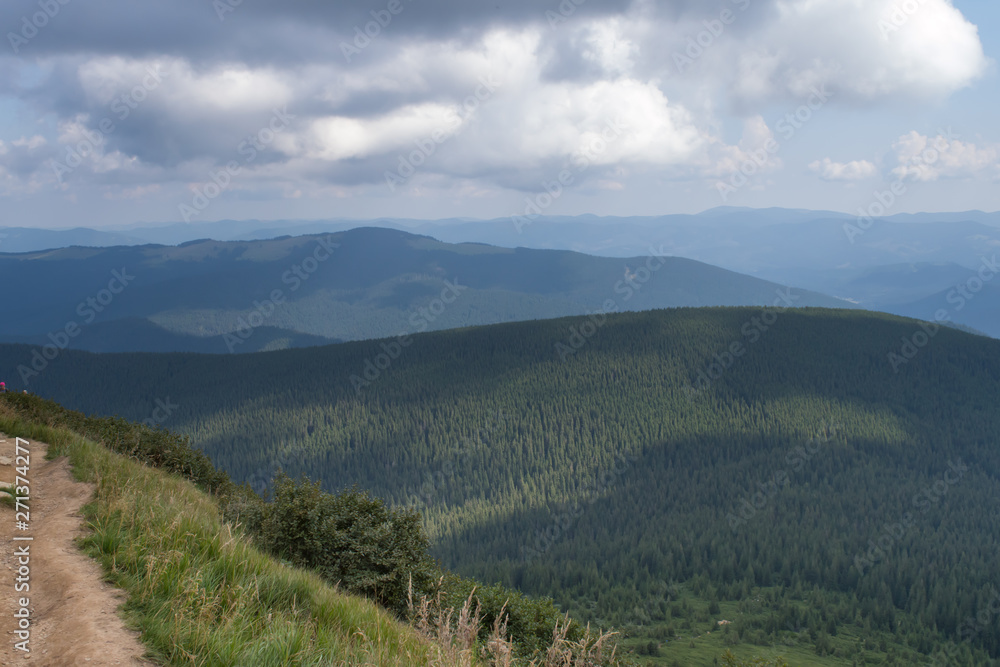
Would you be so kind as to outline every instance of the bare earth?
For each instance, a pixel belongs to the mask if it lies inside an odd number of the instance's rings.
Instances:
[[[91,499],[95,486],[74,481],[65,458],[49,462],[44,459],[47,444],[30,442],[30,530],[15,530],[15,511],[5,505],[0,505],[0,630],[3,638],[0,644],[0,665],[76,666],[81,665],[152,665],[141,659],[144,651],[137,634],[127,630],[117,612],[124,599],[124,593],[103,581],[100,565],[79,550],[73,539],[85,532],[80,508]],[[15,648],[17,621],[12,614],[18,609],[17,598],[30,596],[31,623],[30,656]],[[30,592],[15,592],[17,561],[14,550],[24,544],[30,544]],[[0,482],[13,482],[15,473],[14,459],[15,439],[0,436]],[[32,542],[13,542],[14,535],[34,537]]]

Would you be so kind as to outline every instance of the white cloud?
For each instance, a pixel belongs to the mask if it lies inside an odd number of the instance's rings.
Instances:
[[[921,181],[935,181],[941,178],[952,178],[967,177],[984,174],[996,176],[1000,171],[1000,148],[998,144],[978,146],[974,143],[961,141],[959,137],[940,134],[935,137],[929,137],[914,131],[900,137],[893,145],[897,166],[890,171],[897,178]]]
[[[544,35],[541,31],[493,31],[476,43],[442,46],[428,43],[410,44],[397,55],[351,74],[351,86],[374,80],[377,90],[385,90],[387,77],[409,83],[408,99],[427,99],[421,90],[430,77],[437,77],[435,101],[402,103],[379,115],[321,115],[312,120],[307,131],[294,142],[301,149],[295,156],[307,161],[328,163],[354,159],[380,159],[380,168],[372,172],[381,180],[385,168],[395,169],[398,156],[407,156],[437,133],[440,140],[419,171],[423,177],[484,177],[516,187],[538,187],[539,178],[553,178],[553,170],[585,161],[592,166],[636,165],[684,170],[693,174],[719,170],[718,161],[737,162],[737,166],[722,167],[723,172],[738,167],[742,149],[725,144],[683,105],[668,99],[656,82],[621,73],[632,68],[628,59],[635,51],[613,26],[599,30],[584,26],[589,53],[609,75],[587,79],[549,80],[543,74],[549,55],[541,46]],[[331,89],[328,100],[335,104],[342,98]]]
[[[584,59],[597,65],[606,73],[613,74],[630,74],[635,66],[635,58],[639,53],[639,45],[631,40],[627,34],[625,21],[621,19],[612,19],[592,23],[586,27],[583,40],[585,45],[581,54]]]
[[[432,139],[432,135],[445,139],[451,136],[462,124],[461,107],[437,104],[421,104],[400,108],[382,116],[371,118],[353,118],[338,116],[323,117],[313,121],[307,141],[308,148],[305,157],[329,161],[368,157],[396,150],[412,150],[414,141]]]
[[[697,152],[707,144],[706,137],[695,126],[691,115],[683,106],[670,102],[654,84],[630,78],[622,78],[611,81],[543,83],[534,81],[529,93],[502,98],[496,108],[484,109],[484,119],[494,122],[490,132],[496,135],[494,156],[513,169],[519,164],[518,154],[539,162],[591,153],[596,164],[628,162],[662,165],[678,165],[697,159]],[[609,127],[620,128],[619,136],[607,141],[607,148],[601,148],[602,136]],[[514,146],[516,151],[503,151],[503,146]]]
[[[705,172],[705,176],[724,177],[741,171],[753,174],[772,171],[782,166],[782,161],[777,155],[777,149],[781,147],[775,140],[773,133],[761,116],[757,115],[747,119],[744,123],[742,138],[737,146],[724,145],[720,140],[715,140],[715,158]]]
[[[983,74],[988,63],[976,29],[949,0],[921,0],[918,9],[887,34],[883,25],[900,0],[774,0],[771,4],[755,3],[744,12],[736,11],[733,23],[705,49],[698,66],[687,70],[688,76],[723,84],[738,103],[746,105],[777,99],[806,97],[813,86],[827,85],[835,90],[838,103],[849,101],[864,102],[902,96],[921,98],[944,96],[968,85]],[[694,34],[705,28],[692,20],[687,31]],[[684,41],[679,39],[673,47],[682,53]]]
[[[862,180],[874,176],[877,172],[876,165],[866,160],[859,160],[843,163],[832,161],[828,156],[820,160],[809,163],[808,168],[819,175],[822,179],[830,181],[847,181]]]
[[[42,135],[34,135],[29,138],[23,137],[13,141],[12,145],[25,148],[30,151],[34,150],[40,147],[47,145],[47,140]],[[0,150],[0,154],[7,151],[5,150]]]
[[[297,96],[292,84],[302,79],[301,75],[269,66],[252,66],[239,62],[221,63],[201,68],[191,61],[180,57],[130,59],[119,56],[100,56],[86,59],[76,66],[79,83],[89,103],[103,115],[118,123],[125,121],[138,108],[148,115],[155,112],[164,113],[188,123],[218,122],[258,115],[291,102]]]

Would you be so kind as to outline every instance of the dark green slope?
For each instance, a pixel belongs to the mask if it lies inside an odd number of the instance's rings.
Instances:
[[[178,246],[72,248],[20,254],[0,254],[0,271],[18,286],[4,295],[5,316],[0,322],[0,340],[7,342],[40,341],[70,333],[70,345],[94,351],[162,351],[166,334],[174,335],[171,344],[186,351],[204,351],[206,338],[268,327],[287,331],[293,345],[315,344],[324,340],[354,340],[464,326],[582,314],[599,310],[639,310],[663,307],[772,304],[778,297],[779,285],[689,260],[671,257],[610,259],[569,252],[500,248],[478,244],[449,244],[395,230],[366,228],[326,235],[240,242],[194,241]],[[835,307],[848,304],[820,294],[794,290],[794,305]],[[144,319],[157,326],[141,330],[134,321]],[[86,335],[96,327],[115,335]],[[257,348],[236,344],[236,349]]]
[[[793,636],[819,653],[837,650],[847,664],[878,652],[848,639],[860,632],[894,639],[925,655],[952,638],[964,664],[986,664],[986,652],[1000,657],[998,622],[966,625],[994,599],[1000,534],[1000,413],[994,408],[1000,380],[1000,343],[942,327],[926,342],[916,321],[859,311],[727,309],[672,310],[616,315],[590,329],[584,317],[419,335],[359,393],[350,381],[395,340],[234,357],[63,354],[33,380],[33,389],[74,408],[146,419],[164,399],[177,405],[166,426],[186,432],[237,479],[257,483],[278,467],[322,479],[331,490],[357,484],[385,497],[422,507],[440,559],[460,571],[549,595],[583,618],[679,633],[683,617],[665,592],[677,586],[728,609],[741,642],[772,643]],[[25,350],[0,346],[1,367],[9,370]],[[578,351],[561,355],[557,344],[571,345],[576,331]]]

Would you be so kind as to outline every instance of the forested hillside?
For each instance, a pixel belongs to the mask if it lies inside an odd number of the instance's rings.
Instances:
[[[726,308],[671,310],[502,325],[414,336],[405,347],[396,339],[243,356],[62,354],[32,381],[31,389],[77,409],[147,420],[164,401],[173,408],[162,424],[187,434],[236,479],[258,485],[278,468],[322,480],[330,491],[356,484],[396,503],[421,508],[438,557],[456,571],[549,596],[581,618],[624,626],[648,653],[685,664],[709,664],[725,645],[785,646],[784,653],[814,658],[792,664],[925,664],[932,653],[957,665],[983,665],[999,659],[997,545],[1000,534],[1000,414],[994,407],[1000,375],[1000,342],[895,317],[854,311]],[[0,367],[13,371],[26,348],[1,346]]]

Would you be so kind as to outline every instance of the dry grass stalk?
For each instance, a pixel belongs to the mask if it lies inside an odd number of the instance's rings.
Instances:
[[[417,631],[434,645],[437,652],[436,665],[452,667],[471,667],[481,665],[485,667],[514,667],[525,662],[515,660],[513,646],[508,636],[508,617],[505,604],[495,620],[484,646],[479,645],[478,638],[481,622],[481,608],[478,602],[473,610],[474,588],[456,616],[453,608],[442,608],[440,591],[434,599],[422,596],[416,606],[412,600],[412,584],[408,592],[408,604],[413,624]],[[557,622],[553,630],[553,640],[543,660],[531,660],[525,667],[602,667],[614,663],[616,650],[611,638],[618,633],[611,632],[595,635],[588,624],[582,637],[575,641],[567,639],[572,622],[568,615],[561,622]]]

